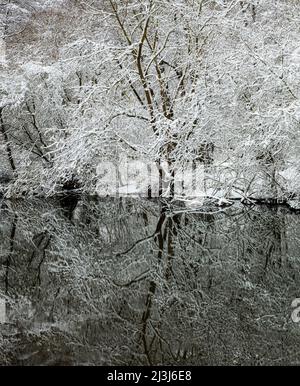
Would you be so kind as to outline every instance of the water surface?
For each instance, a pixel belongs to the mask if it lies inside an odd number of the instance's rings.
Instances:
[[[205,213],[193,212],[180,207],[170,210],[158,202],[124,199],[40,201],[1,202],[0,215],[0,296],[6,307],[5,323],[0,323],[0,364],[25,365],[216,365],[269,365],[300,364],[300,324],[294,323],[291,318],[293,299],[300,297],[300,217],[284,208],[251,208],[237,206],[221,210],[206,208]]]

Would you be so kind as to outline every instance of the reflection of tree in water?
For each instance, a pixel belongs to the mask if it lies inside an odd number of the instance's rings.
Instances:
[[[299,341],[298,326],[290,321],[290,302],[299,295],[299,266],[298,257],[300,230],[298,217],[282,210],[230,208],[226,212],[210,213],[191,213],[180,208],[172,213],[166,205],[155,202],[124,199],[114,200],[105,199],[90,201],[82,200],[72,207],[73,212],[63,210],[55,203],[9,203],[1,212],[1,291],[9,302],[9,323],[3,327],[2,340],[10,350],[4,359],[10,363],[30,364],[34,363],[57,364],[87,363],[110,364],[270,364],[298,363],[297,348]]]

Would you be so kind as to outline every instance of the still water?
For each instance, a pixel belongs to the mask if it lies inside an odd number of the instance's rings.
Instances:
[[[248,207],[234,206],[226,209],[204,208],[201,212],[189,210],[181,206],[169,208],[159,202],[134,199],[68,200],[55,201],[1,202],[0,215],[0,364],[23,365],[216,365],[275,365],[300,364],[300,324],[292,320],[292,301],[300,296],[300,217],[284,208]]]

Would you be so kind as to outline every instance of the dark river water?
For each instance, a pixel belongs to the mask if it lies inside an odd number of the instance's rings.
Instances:
[[[300,296],[300,216],[282,207],[275,208],[234,206],[223,210],[210,208],[197,212],[179,206],[171,209],[156,201],[145,201],[136,199],[64,200],[59,201],[1,202],[0,218],[0,364],[21,365],[275,365],[300,364],[300,323],[292,319],[292,302]]]

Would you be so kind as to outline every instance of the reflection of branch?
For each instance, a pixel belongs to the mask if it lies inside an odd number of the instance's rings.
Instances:
[[[169,351],[174,361],[175,360],[176,362],[177,358],[174,355],[172,351],[170,343],[164,338],[161,335],[153,324],[151,320],[150,319],[149,323],[156,335],[159,339],[160,341],[164,342],[169,349]]]
[[[9,274],[11,262],[13,256],[15,243],[15,237],[17,228],[18,216],[19,215],[15,214],[13,219],[12,226],[10,234],[9,251],[8,256],[6,261],[6,265],[5,284],[5,291],[6,295],[8,293],[9,285]]]
[[[132,250],[138,245],[153,238],[156,234],[156,230],[154,233],[149,236],[146,237],[135,242],[130,248],[123,252],[117,253],[116,252],[116,256],[119,256],[124,255],[128,253]]]
[[[46,257],[46,251],[49,245],[51,240],[51,236],[46,235],[48,236],[48,238],[45,245],[43,249],[43,252],[42,257],[38,265],[37,270],[38,270],[37,279],[40,286],[41,284],[41,270],[42,264],[43,264]]]
[[[132,250],[138,245],[153,238],[161,233],[162,227],[166,218],[166,216],[164,212],[160,217],[155,232],[149,236],[146,237],[135,242],[130,248],[123,252],[117,253],[116,256],[120,256],[126,254]]]
[[[155,293],[156,289],[156,284],[153,280],[152,282],[151,280],[148,293],[146,301],[146,308],[143,314],[142,319],[142,340],[144,348],[144,352],[146,356],[149,365],[152,365],[152,363],[149,351],[147,345],[147,340],[146,336],[147,326],[148,319],[149,319],[152,306],[152,299]]]
[[[187,238],[188,238],[194,242],[196,244],[201,247],[202,250],[209,253],[209,249],[204,247],[204,246],[191,235],[182,228],[181,227],[181,232],[187,236]]]
[[[12,153],[12,149],[10,144],[7,132],[4,125],[3,114],[2,116],[3,107],[1,107],[0,110],[0,131],[2,134],[4,139],[6,150],[10,165],[14,173],[16,170],[16,168],[14,160]]]
[[[149,269],[145,271],[135,278],[133,279],[129,282],[124,284],[118,283],[112,280],[113,284],[117,285],[115,286],[123,287],[127,287],[142,280],[146,277],[146,275],[149,271]]]
[[[36,237],[38,240],[37,244],[36,245],[33,239],[32,241],[34,248],[34,249],[29,259],[27,266],[29,267],[31,264],[35,256],[37,250],[38,252],[41,245],[45,239],[45,235],[47,238],[47,235],[44,230],[43,232],[37,235]]]

